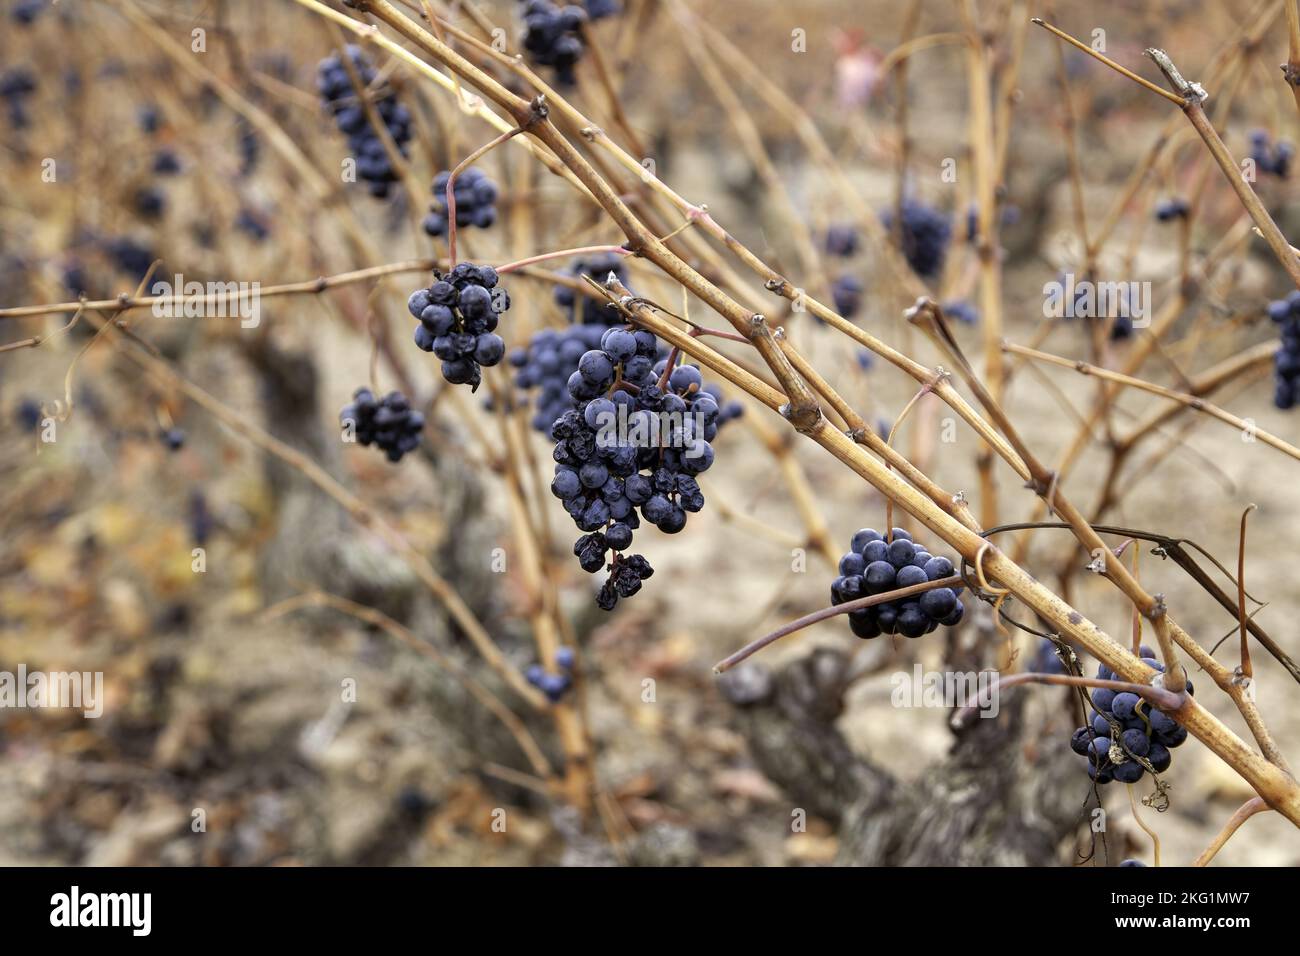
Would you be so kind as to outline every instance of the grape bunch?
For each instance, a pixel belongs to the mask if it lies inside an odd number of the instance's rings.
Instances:
[[[915,542],[906,530],[894,527],[888,537],[867,527],[858,531],[852,538],[850,551],[840,559],[839,572],[831,587],[832,603],[837,606],[859,598],[882,593],[948,577],[954,573],[954,566],[948,558],[931,554]],[[918,638],[942,625],[953,626],[962,620],[964,607],[958,596],[962,589],[943,587],[929,590],[918,595],[851,611],[848,615],[851,631],[862,639],[873,638],[883,633]]]
[[[145,219],[159,219],[165,211],[167,203],[166,194],[156,186],[147,185],[139,188],[133,193],[132,201],[135,211]]]
[[[28,99],[35,91],[37,87],[35,76],[26,67],[16,67],[0,74],[0,99],[5,100],[8,109],[10,125],[15,129],[24,129],[30,125],[30,117],[28,113]]]
[[[905,199],[901,208],[902,215],[900,232],[902,253],[916,275],[927,278],[937,275],[942,268],[952,233],[952,225],[948,216],[935,208],[913,199]],[[892,235],[894,228],[894,209],[887,209],[880,214],[882,224]]]
[[[1283,299],[1270,302],[1267,307],[1268,316],[1281,327],[1281,345],[1274,357],[1275,371],[1274,405],[1283,411],[1292,408],[1300,397],[1300,291],[1294,291]]]
[[[156,104],[150,103],[143,103],[137,108],[136,115],[137,124],[142,132],[151,136],[155,134],[161,129],[163,120],[161,112]]]
[[[11,15],[14,22],[23,27],[33,24],[48,4],[47,0],[18,0],[13,9]]]
[[[1171,763],[1170,750],[1183,744],[1189,732],[1167,715],[1136,694],[1097,687],[1091,694],[1091,704],[1096,712],[1088,725],[1075,730],[1071,739],[1071,750],[1088,758],[1087,773],[1099,785],[1115,780],[1127,784],[1137,783],[1149,768],[1156,774],[1166,771]],[[1148,646],[1142,645],[1139,650],[1144,663],[1161,673],[1165,669]],[[1106,665],[1100,664],[1096,676],[1104,680],[1120,679]],[[1187,692],[1194,695],[1194,688],[1190,679],[1187,683]]]
[[[259,243],[264,241],[270,236],[270,226],[265,216],[250,207],[244,206],[239,211],[234,221],[234,228],[246,234]]]
[[[829,226],[824,237],[824,247],[828,255],[843,258],[853,257],[859,249],[859,235],[853,224],[837,223]]]
[[[364,107],[358,100],[347,70],[339,56],[335,53],[319,63],[317,85],[325,107],[333,116],[337,126],[348,138],[349,149],[356,159],[356,170],[361,179],[367,182],[370,194],[377,198],[387,198],[391,186],[397,179],[382,140],[371,125]],[[403,157],[411,136],[411,113],[389,92],[375,99],[373,107]],[[376,78],[376,71],[358,46],[348,44],[346,52],[363,87],[369,88]]]
[[[621,13],[621,7],[617,0],[582,0],[584,6],[589,19],[594,21]]]
[[[515,349],[510,356],[510,364],[517,369],[514,382],[519,391],[534,394],[532,424],[535,429],[549,436],[551,425],[573,404],[568,389],[569,378],[577,371],[579,360],[588,351],[599,348],[602,337],[607,328],[622,324],[618,312],[608,308],[599,300],[578,293],[568,285],[556,285],[553,292],[556,303],[566,311],[569,322],[576,323],[563,330],[544,329],[533,336],[526,348]],[[574,277],[585,275],[603,283],[611,271],[626,287],[627,277],[620,254],[606,253],[576,260],[562,273]]]
[[[554,68],[557,85],[564,87],[576,84],[574,68],[584,51],[580,29],[588,19],[588,13],[583,7],[574,5],[559,6],[546,0],[523,0],[524,33],[521,41],[524,48],[539,64]]]
[[[117,269],[138,279],[146,273],[156,258],[153,250],[126,236],[108,238],[103,244],[104,251]]]
[[[586,352],[599,348],[605,328],[600,325],[572,325],[564,330],[543,329],[533,336],[527,347],[513,350],[508,361],[516,370],[514,384],[520,391],[533,393],[533,412],[531,423],[535,430],[549,435],[552,424],[573,404],[568,389],[568,379],[577,371],[579,361]]]
[[[581,295],[568,285],[555,285],[553,295],[555,303],[566,311],[570,322],[579,321],[584,324],[606,327],[622,324],[617,310],[607,307],[606,303],[586,295]],[[603,285],[611,271],[625,288],[629,279],[623,264],[623,256],[616,253],[603,253],[577,259],[561,273],[577,280],[586,275]],[[581,319],[577,314],[577,301],[581,299]]]
[[[1289,171],[1289,164],[1294,153],[1294,148],[1289,142],[1282,140],[1273,143],[1268,133],[1260,128],[1250,133],[1251,157],[1259,173],[1271,174],[1281,179],[1287,178]]]
[[[1156,219],[1161,222],[1168,222],[1178,219],[1184,219],[1189,215],[1190,207],[1186,200],[1180,197],[1172,197],[1158,203],[1155,208],[1154,213]]]
[[[650,331],[611,327],[602,332],[599,347],[584,353],[566,385],[573,404],[553,424],[555,472],[551,490],[583,533],[573,548],[583,569],[593,574],[609,568],[610,574],[597,596],[597,605],[606,610],[636,593],[654,570],[644,556],[626,553],[642,520],[671,535],[686,527],[688,513],[700,512],[705,502],[696,477],[714,463],[712,441],[721,425],[736,411],[720,406],[713,390],[705,390],[699,368],[687,365],[668,366],[668,358],[656,360],[661,345]]]
[[[498,287],[498,274],[491,266],[461,262],[446,274],[435,273],[435,280],[429,288],[415,291],[408,299],[408,310],[419,321],[414,334],[415,343],[423,351],[432,352],[442,361],[441,372],[450,384],[469,384],[475,391],[481,382],[481,366],[496,366],[505,355],[504,339],[494,333],[500,317],[510,306],[510,298],[504,287]]]
[[[470,167],[457,177],[453,190],[456,209],[456,225],[458,229],[470,226],[487,229],[496,221],[495,203],[499,194],[495,183],[477,167]],[[447,186],[451,175],[450,171],[442,171],[433,179],[432,190],[434,199],[422,224],[426,233],[431,236],[444,236],[448,230],[448,210],[445,199]]]
[[[979,310],[967,300],[949,300],[942,304],[943,313],[949,318],[968,325],[979,324]]]
[[[370,389],[363,387],[355,392],[353,402],[344,407],[340,414],[340,422],[346,426],[351,421],[357,440],[364,446],[375,445],[383,451],[390,462],[396,463],[407,453],[418,447],[424,423],[424,414],[411,408],[408,399],[397,390],[378,400]]]
[[[836,312],[846,319],[852,319],[861,309],[864,290],[864,286],[861,280],[849,274],[844,274],[834,280],[831,287],[833,304]]]
[[[180,159],[173,149],[167,147],[160,147],[155,154],[152,166],[153,174],[161,176],[170,176],[179,174],[182,168]]]
[[[562,647],[557,650],[555,660],[560,673],[549,674],[541,664],[535,664],[529,667],[525,673],[526,680],[541,691],[551,703],[559,702],[572,685],[572,670],[574,662],[574,654],[572,648]]]

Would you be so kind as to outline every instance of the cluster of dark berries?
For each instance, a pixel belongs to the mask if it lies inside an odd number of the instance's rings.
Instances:
[[[1062,661],[1057,645],[1051,640],[1041,639],[1031,661],[1029,669],[1034,673],[1055,674],[1067,674],[1066,666]]]
[[[255,168],[260,155],[260,141],[255,127],[241,115],[238,126],[238,141],[240,160],[240,176],[246,176]]]
[[[396,463],[407,453],[418,447],[424,423],[424,414],[411,408],[408,399],[399,392],[393,391],[378,400],[371,390],[363,387],[355,392],[353,402],[344,407],[340,414],[340,422],[346,426],[351,421],[357,440],[364,446],[375,445],[384,451],[389,461]]]
[[[549,674],[540,664],[531,665],[525,673],[526,680],[541,691],[553,703],[558,702],[572,686],[572,670],[574,662],[574,654],[572,648],[562,647],[556,651],[555,661],[560,673]]]
[[[834,280],[831,287],[833,304],[836,312],[846,319],[851,319],[860,311],[863,299],[864,285],[861,280],[852,275],[844,274]]]
[[[138,278],[146,273],[156,257],[153,250],[126,236],[109,238],[103,244],[104,251],[117,269],[122,272]]]
[[[853,257],[859,249],[859,234],[852,224],[838,223],[829,226],[824,238],[824,247],[828,255],[843,258]]]
[[[11,13],[12,20],[21,26],[27,26],[33,24],[43,10],[48,4],[48,0],[18,0]]]
[[[499,194],[496,185],[478,168],[470,167],[457,177],[453,190],[456,209],[456,228],[472,227],[489,228],[496,220],[495,203]],[[423,228],[430,236],[444,236],[448,230],[448,211],[445,199],[447,186],[451,175],[450,171],[443,171],[436,176],[432,184],[433,200],[423,222]]]
[[[533,396],[532,427],[538,431],[549,435],[552,424],[573,404],[568,389],[568,380],[577,371],[579,361],[586,352],[599,348],[606,327],[578,324],[562,330],[544,329],[534,334],[527,347],[512,350],[509,361],[516,370],[514,384],[520,390]]]
[[[1186,200],[1180,197],[1173,197],[1162,201],[1157,204],[1154,211],[1155,218],[1161,222],[1166,222],[1186,218],[1190,210],[1189,205]]]
[[[942,268],[952,233],[952,225],[949,217],[937,209],[914,199],[905,199],[901,208],[901,222],[897,228],[894,222],[894,209],[888,209],[881,213],[880,219],[883,225],[891,234],[898,228],[902,252],[907,262],[917,275],[928,278],[937,275]]]
[[[588,13],[583,7],[572,5],[559,6],[546,0],[523,0],[524,31],[521,42],[524,48],[538,64],[554,68],[556,81],[559,86],[573,86],[577,80],[573,69],[584,52],[580,29],[588,19]]]
[[[1136,694],[1097,687],[1091,694],[1091,703],[1096,712],[1088,726],[1077,728],[1071,739],[1071,750],[1088,758],[1088,774],[1097,784],[1106,784],[1113,780],[1128,784],[1137,783],[1148,769],[1158,774],[1167,770],[1171,762],[1170,749],[1180,746],[1187,738],[1189,732],[1167,715]],[[1161,673],[1165,667],[1155,657],[1152,649],[1144,645],[1139,648],[1143,662]],[[1119,679],[1103,664],[1098,667],[1097,677],[1103,680]],[[1187,693],[1194,694],[1193,684],[1187,681]]]
[[[950,300],[942,304],[943,313],[949,318],[967,325],[979,324],[979,313],[976,307],[966,300]]]
[[[621,12],[621,7],[617,0],[582,0],[588,17],[592,21],[603,19]]]
[[[610,573],[596,600],[602,609],[613,609],[619,597],[630,597],[654,571],[642,556],[625,554],[642,519],[671,535],[685,528],[688,513],[701,511],[705,502],[696,477],[712,465],[715,455],[710,443],[734,409],[724,412],[713,390],[706,390],[699,369],[685,364],[669,368],[667,359],[656,360],[661,345],[650,331],[613,327],[603,331],[599,347],[583,354],[567,385],[573,406],[556,420],[551,429],[556,467],[551,489],[584,534],[575,544],[575,554],[584,570],[595,574],[608,566]]]
[[[30,397],[24,397],[16,408],[15,416],[20,428],[26,431],[34,431],[42,421],[44,413],[40,402]]]
[[[1270,302],[1267,308],[1268,316],[1281,327],[1281,344],[1274,357],[1275,384],[1274,405],[1280,409],[1287,410],[1293,407],[1300,396],[1300,291],[1293,291],[1283,299]]]
[[[234,221],[234,227],[259,242],[263,241],[270,236],[270,227],[266,217],[257,211],[245,206],[240,209]]]
[[[398,179],[381,139],[370,123],[363,105],[358,99],[345,66],[338,55],[334,54],[323,60],[318,67],[318,89],[326,108],[333,116],[338,127],[348,138],[349,148],[356,160],[356,170],[359,177],[368,183],[370,194],[377,198],[387,197],[391,184]],[[373,100],[373,107],[403,157],[411,135],[411,116],[409,110],[399,103],[391,92]],[[358,46],[348,45],[347,54],[362,86],[368,89],[375,80],[376,72]]]
[[[618,312],[593,297],[580,294],[566,284],[554,287],[554,300],[564,310],[571,325],[563,330],[544,329],[533,336],[526,348],[515,349],[510,356],[510,362],[516,369],[515,384],[519,391],[534,394],[532,427],[548,436],[552,425],[573,404],[568,385],[584,353],[599,348],[606,328],[622,325]],[[576,278],[586,274],[602,284],[612,271],[625,287],[627,279],[621,255],[605,253],[574,261],[563,273]]]
[[[606,327],[622,324],[617,309],[608,308],[606,303],[589,296],[580,294],[568,285],[556,285],[553,292],[554,302],[567,312],[568,321]],[[584,258],[576,259],[569,267],[560,273],[581,281],[581,276],[588,276],[603,285],[611,272],[626,288],[628,280],[626,271],[623,265],[623,256],[616,253],[603,253]],[[581,317],[577,313],[577,303],[581,299]]]
[[[1131,316],[1122,313],[1115,316],[1109,334],[1110,341],[1124,341],[1131,338],[1134,328]]]
[[[837,606],[856,599],[942,579],[954,575],[954,566],[948,558],[932,555],[914,541],[906,530],[895,527],[887,538],[875,529],[860,529],[853,537],[850,550],[839,562],[839,575],[831,586],[832,603]],[[954,626],[962,619],[964,608],[958,596],[962,588],[941,587],[925,591],[918,595],[851,611],[848,615],[851,629],[856,636],[867,639],[883,634],[900,634],[909,638],[918,638],[942,625]]]
[[[152,170],[155,175],[164,176],[178,175],[182,169],[181,161],[175,151],[168,147],[160,147],[154,155]]]
[[[137,111],[137,122],[142,132],[148,135],[152,135],[158,132],[162,124],[162,115],[156,105],[150,104],[142,104]]]
[[[408,309],[419,321],[414,337],[416,345],[425,352],[432,352],[442,361],[441,372],[450,384],[469,384],[475,391],[481,382],[481,366],[496,366],[506,354],[504,340],[494,333],[500,317],[510,306],[510,298],[504,287],[498,287],[498,274],[491,266],[462,262],[446,274],[435,273],[435,282],[427,289],[416,290],[408,299]]]
[[[1273,175],[1285,180],[1289,173],[1289,165],[1294,153],[1294,147],[1289,142],[1282,140],[1273,143],[1268,133],[1263,130],[1255,130],[1250,134],[1251,157],[1258,172]]]
[[[0,74],[0,98],[6,102],[10,125],[15,129],[24,129],[30,125],[30,117],[28,113],[28,99],[35,91],[37,87],[35,77],[30,70],[23,67],[16,67]]]
[[[139,187],[132,195],[132,203],[136,212],[143,217],[149,219],[156,219],[161,217],[165,211],[167,202],[166,195],[159,187],[151,185]]]
[[[83,294],[87,294],[91,286],[91,281],[83,262],[77,257],[70,255],[61,266],[61,274],[63,286],[72,296],[77,297]]]

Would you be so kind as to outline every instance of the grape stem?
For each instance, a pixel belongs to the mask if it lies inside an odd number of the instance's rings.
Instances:
[[[955,575],[857,599],[816,611],[795,620],[743,647],[714,666],[714,674],[724,673],[762,649],[780,639],[828,618],[919,594],[929,590],[946,587],[959,587],[966,584],[960,576]]]
[[[1244,566],[1245,562],[1247,520],[1249,514],[1258,507],[1252,503],[1243,511],[1240,522],[1237,583],[1238,587],[1238,614],[1240,625],[1240,664],[1239,669],[1240,677],[1249,680],[1253,677],[1253,669],[1250,654],[1248,634],[1246,623]]]
[[[1249,800],[1240,807],[1226,823],[1210,844],[1191,865],[1195,867],[1202,867],[1207,866],[1227,841],[1241,826],[1250,817],[1262,811],[1271,809],[1262,798],[1257,796]]]
[[[506,274],[534,264],[554,259],[585,255],[610,253],[625,256],[633,253],[622,245],[595,245],[568,249],[544,253],[496,267],[495,271],[499,274]]]
[[[454,268],[457,262],[456,249],[456,205],[454,191],[455,182],[462,172],[492,149],[526,130],[531,123],[531,118],[529,122],[506,131],[472,152],[451,171],[444,192],[444,199],[448,223],[448,248],[449,268]],[[538,108],[534,107],[533,118],[538,116]]]

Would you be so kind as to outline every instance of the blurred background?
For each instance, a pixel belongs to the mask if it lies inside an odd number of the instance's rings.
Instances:
[[[889,527],[884,498],[761,406],[725,385],[746,412],[719,433],[703,509],[679,536],[639,531],[636,546],[657,568],[641,592],[607,614],[571,553],[575,529],[548,490],[551,449],[503,365],[477,393],[444,383],[435,359],[414,347],[406,301],[448,246],[422,229],[433,181],[499,132],[403,59],[364,43],[372,103],[399,103],[410,116],[403,169],[373,194],[317,85],[318,65],[345,41],[337,26],[299,2],[1,1],[0,51],[0,309],[99,300],[100,307],[0,316],[0,669],[103,671],[105,715],[0,707],[0,861],[6,864],[345,865],[1109,865],[1153,851],[1120,784],[1094,791],[1069,741],[1079,706],[1064,688],[1027,685],[1006,693],[1001,717],[958,736],[945,709],[892,706],[895,675],[913,671],[1058,667],[1046,640],[996,626],[989,606],[972,600],[963,624],[918,641],[854,638],[841,616],[779,642],[721,684],[711,667],[740,646],[827,603],[836,562],[859,527]],[[609,15],[593,0],[572,85],[522,43],[523,3],[430,3],[465,38],[453,41],[522,96],[529,83],[504,61],[516,53],[602,131],[790,280],[893,347],[932,367],[947,360],[902,317],[920,285],[947,309],[958,340],[979,369],[989,346],[979,289],[981,248],[997,249],[1002,338],[1188,391],[1208,369],[1279,338],[1266,309],[1289,284],[1201,142],[1171,104],[1026,22],[1039,15],[1158,84],[1144,47],[1159,45],[1211,93],[1206,108],[1236,159],[1255,158],[1254,188],[1287,235],[1300,231],[1289,159],[1298,115],[1278,65],[1288,57],[1285,4],[1273,2],[802,2],[625,0]],[[1006,410],[1041,459],[1056,468],[1082,433],[1061,488],[1100,522],[1194,541],[1235,570],[1241,512],[1250,504],[1245,585],[1265,607],[1254,618],[1288,654],[1297,654],[1295,460],[1238,429],[1186,411],[1156,422],[1124,457],[1115,448],[1169,403],[1129,389],[1085,429],[1100,386],[1070,369],[1007,356]],[[980,441],[933,395],[918,400],[915,380],[776,296],[717,245],[717,260],[691,260],[782,325],[827,381],[900,451],[982,515]],[[460,258],[499,265],[555,250],[622,243],[617,226],[522,147],[523,136],[476,161],[498,189],[494,224],[459,230]],[[1195,739],[1178,750],[1151,807],[1151,778],[1133,788],[1142,822],[1160,835],[1163,863],[1189,864],[1252,790]],[[1061,531],[1039,530],[996,539],[1036,576],[1120,641],[1130,633],[1132,610]],[[132,337],[96,334],[116,299],[178,275],[199,282],[261,282],[259,323],[125,311]],[[421,446],[398,464],[341,437],[338,415],[359,387],[401,391],[428,416]],[[1111,313],[1098,320],[1045,318],[1045,286],[1067,275],[1145,285],[1159,338]],[[531,709],[477,653],[463,614],[478,622],[514,669],[543,664],[538,625],[575,654],[563,702]],[[993,238],[976,224],[969,17],[991,50],[992,151],[1000,167]],[[572,317],[556,297],[572,258],[502,276],[513,302],[498,330],[511,350]],[[1138,575],[1207,648],[1234,631],[1234,617],[1147,544]],[[1267,349],[1225,379],[1210,399],[1285,441],[1300,443],[1296,412],[1280,409]],[[306,457],[399,533],[447,585],[440,592],[383,533],[238,428],[243,423]],[[1300,840],[1285,819],[1267,813],[1252,820],[1218,855],[1224,865],[1297,865]],[[1259,706],[1287,756],[1299,760],[1300,686],[1257,646]],[[627,258],[628,286],[704,325],[725,325],[643,260]],[[559,120],[638,210],[651,208],[665,232],[680,227],[642,182]],[[997,461],[997,523],[1042,520],[1035,497]],[[1245,739],[1240,715],[1194,670],[1201,701]],[[411,261],[408,268],[311,291],[315,278]],[[895,509],[891,516],[941,555],[953,551]],[[1233,667],[1235,636],[1215,653]]]

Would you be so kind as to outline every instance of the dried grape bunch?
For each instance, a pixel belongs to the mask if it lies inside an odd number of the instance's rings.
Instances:
[[[1188,202],[1180,197],[1172,197],[1158,203],[1154,210],[1155,219],[1161,222],[1168,222],[1178,219],[1186,219],[1190,211]]]
[[[587,11],[582,6],[570,5],[559,6],[546,0],[523,0],[524,31],[521,44],[536,63],[554,68],[557,85],[564,87],[573,86],[576,82],[574,68],[585,49],[581,36],[582,25],[589,19]]]
[[[1277,408],[1284,410],[1292,408],[1300,395],[1300,291],[1294,291],[1283,299],[1270,302],[1267,307],[1267,315],[1281,327],[1281,344],[1274,356],[1274,403]]]
[[[396,390],[377,400],[371,389],[363,387],[355,392],[353,402],[343,408],[340,414],[340,422],[346,426],[351,422],[358,443],[367,446],[373,444],[384,451],[389,461],[396,463],[407,453],[418,447],[424,423],[424,414],[411,408],[408,399]]]
[[[573,548],[583,569],[593,574],[608,569],[610,573],[596,599],[605,611],[639,591],[643,581],[654,573],[644,556],[626,553],[642,520],[671,535],[684,529],[688,514],[700,511],[706,503],[696,478],[714,463],[712,441],[722,424],[739,413],[739,406],[720,405],[714,391],[704,386],[699,368],[658,359],[661,345],[651,332],[614,327],[602,331],[599,346],[584,353],[566,384],[572,405],[551,426],[556,466],[551,488],[583,534]]]
[[[1294,147],[1288,141],[1279,140],[1274,143],[1266,130],[1258,129],[1250,133],[1251,152],[1250,157],[1253,161],[1258,172],[1275,176],[1281,179],[1287,178],[1289,174],[1289,165],[1294,153]]]
[[[8,109],[10,125],[16,130],[26,129],[32,121],[28,111],[28,98],[38,89],[35,75],[25,67],[15,67],[0,74],[0,99],[4,100]]]
[[[829,226],[824,237],[823,246],[828,255],[843,258],[849,258],[857,253],[860,244],[858,230],[850,224],[838,223]]]
[[[319,63],[317,85],[325,107],[332,115],[338,128],[348,137],[349,150],[355,158],[357,175],[367,183],[371,195],[377,198],[386,198],[397,176],[381,138],[372,125],[363,104],[359,101],[345,65],[336,53]],[[411,114],[390,91],[374,98],[373,108],[400,153],[404,156],[411,136]],[[347,45],[346,53],[363,87],[369,88],[376,79],[376,71],[358,46]]]
[[[462,262],[446,274],[435,273],[435,280],[428,288],[415,291],[408,299],[408,311],[419,321],[414,334],[415,343],[421,350],[433,353],[442,360],[441,373],[450,384],[469,384],[474,391],[481,383],[481,366],[496,366],[506,354],[504,340],[494,332],[501,316],[510,307],[510,297],[503,287],[498,286],[498,275],[491,266]]]
[[[1186,741],[1189,732],[1167,715],[1136,694],[1098,688],[1091,691],[1090,700],[1095,713],[1088,726],[1077,728],[1071,738],[1071,748],[1077,753],[1088,758],[1087,769],[1090,778],[1100,785],[1116,780],[1123,783],[1137,783],[1149,769],[1162,774],[1171,764],[1170,750]],[[1166,668],[1155,657],[1152,649],[1144,645],[1139,648],[1143,663],[1160,672]],[[1098,667],[1097,678],[1104,680],[1117,680],[1117,676],[1103,664]],[[1190,679],[1187,683],[1187,692],[1194,695],[1194,688]]]
[[[558,673],[550,673],[540,664],[531,665],[525,672],[526,680],[541,691],[551,703],[555,703],[562,699],[572,685],[572,670],[575,658],[572,648],[562,647],[556,651],[555,662],[558,669]]]
[[[470,167],[458,176],[453,187],[457,228],[469,227],[488,228],[495,222],[497,216],[495,205],[498,195],[498,190],[494,182],[478,168]],[[447,185],[451,176],[450,171],[443,171],[436,176],[432,184],[433,201],[422,223],[425,232],[432,236],[442,236],[448,233],[448,210],[445,199]]]
[[[556,304],[566,311],[570,322],[607,327],[623,324],[617,309],[609,308],[605,302],[578,293],[567,285],[556,285],[553,294]],[[576,260],[560,274],[579,279],[584,275],[603,285],[611,272],[623,286],[628,286],[628,277],[623,262],[624,256],[616,253],[603,253]]]
[[[852,319],[860,310],[863,298],[864,286],[861,280],[849,274],[844,274],[834,280],[831,287],[833,304],[837,313],[847,319]]]
[[[841,557],[839,572],[831,587],[832,603],[837,606],[856,599],[950,577],[955,571],[951,559],[933,555],[915,542],[906,530],[894,527],[888,537],[873,529],[865,528],[853,535],[850,552]],[[883,634],[898,634],[911,638],[918,638],[942,625],[953,626],[962,621],[964,607],[958,596],[962,589],[943,587],[929,590],[916,595],[851,611],[848,615],[850,627],[856,636],[867,639]]]
[[[936,276],[942,268],[952,233],[952,225],[949,217],[937,209],[914,199],[903,200],[900,233],[901,249],[906,260],[916,274],[926,278]],[[886,230],[891,232],[895,229],[894,220],[894,210],[888,209],[881,213],[880,219]]]

